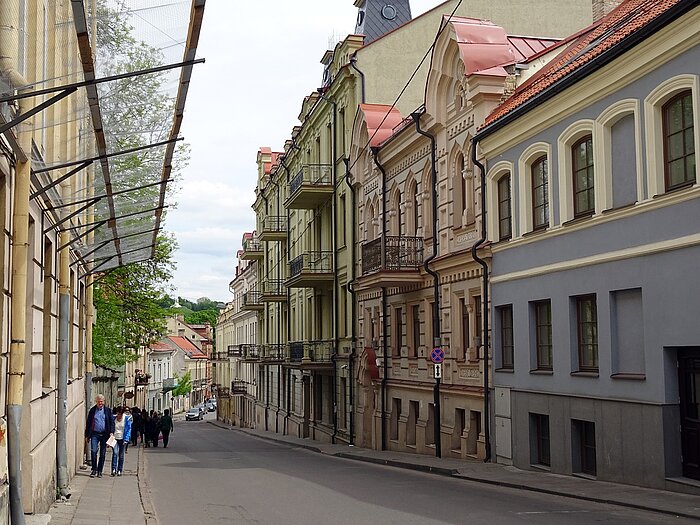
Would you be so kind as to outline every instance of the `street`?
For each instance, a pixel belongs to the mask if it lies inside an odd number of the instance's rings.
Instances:
[[[235,430],[222,429],[207,422],[215,417],[209,413],[203,422],[177,422],[168,449],[160,448],[145,449],[148,479],[158,520],[161,524],[228,523],[291,524],[446,524],[478,523],[501,524],[529,523],[536,524],[586,523],[637,524],[692,523],[691,521],[654,513],[505,488],[336,458],[255,438]]]

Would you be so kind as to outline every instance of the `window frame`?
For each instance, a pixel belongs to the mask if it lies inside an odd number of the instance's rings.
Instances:
[[[530,165],[531,210],[532,230],[539,231],[547,229],[550,223],[549,194],[549,162],[546,154],[542,154],[535,159]],[[542,183],[538,185],[535,184],[535,169],[537,165],[543,165],[542,175]],[[538,208],[544,208],[544,221],[539,225],[537,221],[537,212]],[[538,188],[543,188],[543,196],[544,202],[538,205],[536,197]]]
[[[596,203],[595,156],[593,134],[589,133],[579,138],[570,146],[571,158],[572,194],[574,219],[589,217],[595,213]],[[578,209],[578,201],[577,196],[582,193],[592,194],[593,198],[592,206],[582,210]],[[591,178],[592,178],[592,186],[587,186],[582,189],[578,187],[577,182],[579,173],[585,171],[588,179],[588,170],[592,170]],[[590,142],[590,147],[586,148],[587,163],[583,166],[579,166],[577,162],[578,156],[576,153],[579,147]],[[590,153],[590,162],[587,160]]]
[[[513,197],[511,184],[512,178],[512,172],[505,172],[496,180],[497,196],[497,213],[498,235],[498,241],[505,241],[513,239]],[[507,202],[508,213],[507,217],[502,215],[502,204]],[[502,192],[507,187],[508,193],[507,198],[503,198]],[[504,221],[507,221],[508,231],[504,231]]]
[[[551,299],[545,299],[532,302],[535,342],[535,369],[541,371],[553,371],[553,327]],[[548,327],[548,344],[543,343],[540,337],[540,327]],[[542,322],[540,307],[547,306],[548,322]],[[546,350],[547,360],[542,359],[543,354],[543,350]]]
[[[513,317],[513,306],[510,304],[497,307],[499,318],[499,332],[500,338],[499,342],[500,356],[500,369],[505,370],[514,370],[514,340]]]
[[[693,94],[691,89],[686,89],[676,93],[669,99],[665,101],[661,107],[662,132],[663,144],[664,188],[666,192],[673,191],[691,186],[696,183],[697,160],[697,152],[694,147],[695,143],[695,134],[696,130],[694,125],[693,110]],[[690,126],[681,128],[680,131],[670,134],[669,131],[669,110],[672,105],[687,98],[691,108],[691,119]],[[677,159],[669,160],[670,148],[669,140],[671,135],[681,134],[683,137],[683,148],[685,154]],[[670,177],[670,163],[683,159],[684,177],[684,181],[676,184],[671,184]],[[693,135],[693,153],[687,154],[685,150],[686,146],[685,135],[689,129]],[[691,155],[695,157],[695,169],[692,178],[688,178],[688,171],[685,159]],[[680,111],[683,118],[683,126],[685,125],[685,114],[683,104]]]
[[[598,373],[600,364],[599,357],[597,302],[597,298],[594,293],[575,297],[576,313],[576,334],[578,365],[578,371],[583,372],[587,372]],[[593,321],[582,321],[582,305],[588,302],[592,302],[593,307],[592,312]],[[590,342],[583,341],[584,331],[584,325],[592,325],[594,329],[593,334],[594,341]],[[586,351],[584,346],[590,346],[592,351],[591,356],[593,358],[591,362],[586,362]]]

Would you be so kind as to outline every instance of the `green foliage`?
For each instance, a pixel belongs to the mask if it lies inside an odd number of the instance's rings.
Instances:
[[[176,388],[172,390],[172,395],[175,396],[186,395],[190,393],[192,388],[191,379],[191,374],[188,370],[181,379],[176,373],[175,376],[176,384],[177,384]]]
[[[219,314],[219,309],[208,309],[204,310],[197,311],[184,315],[185,322],[189,324],[203,324],[207,323],[214,328]]]
[[[150,345],[159,339],[165,331],[165,318],[169,313],[158,304],[176,267],[172,257],[176,242],[170,237],[161,234],[158,238],[154,259],[131,264],[117,268],[99,278],[94,290],[94,301],[96,312],[96,320],[93,336],[93,359],[96,364],[111,367],[118,367],[137,358],[139,348]]]

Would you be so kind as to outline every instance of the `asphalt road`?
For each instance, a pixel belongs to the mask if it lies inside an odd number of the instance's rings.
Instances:
[[[633,524],[637,525],[699,523],[660,514],[480,484],[444,477],[331,457],[258,439],[234,430],[225,430],[205,422],[178,422],[168,448],[145,449],[149,483],[158,520],[161,525],[182,524],[259,524],[280,525],[399,524],[403,525],[472,524]]]

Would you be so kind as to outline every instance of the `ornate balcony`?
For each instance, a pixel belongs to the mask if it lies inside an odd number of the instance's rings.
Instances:
[[[329,199],[334,190],[332,175],[332,166],[329,164],[309,164],[302,167],[295,177],[289,182],[289,196],[285,202],[285,207],[291,209],[314,209]]]
[[[241,357],[242,353],[239,345],[228,345],[227,351],[228,357]]]
[[[423,238],[419,237],[393,236],[383,236],[377,239],[364,243],[361,248],[362,260],[362,275],[359,281],[360,288],[369,288],[379,286],[397,286],[409,283],[422,283],[421,268],[423,264]]]
[[[229,356],[227,351],[216,351],[218,352],[213,352],[212,355],[211,360],[214,361],[227,361]]]
[[[301,254],[293,259],[289,264],[289,277],[284,284],[289,288],[327,288],[332,284],[335,275],[333,265],[333,253],[330,251],[314,251]]]
[[[233,380],[231,383],[231,391],[232,395],[245,395],[247,392],[247,386],[244,380]]]
[[[258,311],[264,309],[264,305],[262,300],[262,296],[261,292],[254,290],[243,293],[243,298],[241,308],[242,310],[251,311]]]
[[[264,258],[264,253],[263,249],[262,244],[257,238],[253,238],[249,239],[245,239],[243,242],[243,252],[240,259],[247,260],[259,260]]]
[[[259,241],[285,241],[287,238],[287,216],[268,216],[263,219],[262,224],[262,229],[259,234]]]
[[[263,303],[270,302],[287,302],[287,288],[285,285],[283,280],[264,280],[262,287],[262,294],[261,299]]]
[[[306,369],[327,368],[332,366],[333,345],[333,341],[309,341],[305,342],[291,342],[288,347],[287,361],[293,366]]]
[[[260,357],[260,346],[256,344],[243,344],[239,345],[241,356],[244,360],[251,361],[258,361]]]
[[[287,349],[287,345],[283,344],[267,344],[261,346],[261,360],[269,362],[278,362],[283,361],[286,357]]]

